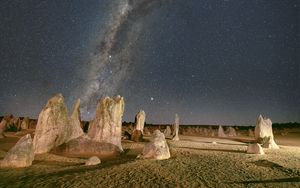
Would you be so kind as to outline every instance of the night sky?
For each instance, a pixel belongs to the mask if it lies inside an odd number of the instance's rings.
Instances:
[[[259,114],[269,117],[274,122],[287,122],[300,121],[299,0],[136,0],[34,0],[0,1],[0,115],[12,113],[17,116],[28,116],[36,118],[48,99],[57,93],[62,93],[70,110],[76,98],[82,98],[82,118],[86,120],[93,118],[96,102],[104,95],[114,96],[120,94],[125,100],[124,121],[134,121],[135,114],[141,109],[146,110],[146,123],[173,123],[175,113],[179,113],[181,124],[234,124],[245,125],[254,124]]]

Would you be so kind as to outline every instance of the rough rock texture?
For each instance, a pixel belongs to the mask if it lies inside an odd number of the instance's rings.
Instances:
[[[76,99],[78,100],[74,104],[72,113],[70,117],[70,135],[67,141],[70,140],[77,138],[84,135],[83,129],[81,127],[80,109],[80,99]]]
[[[136,115],[135,120],[135,130],[140,130],[142,133],[143,134],[145,120],[146,116],[144,111],[142,110]]]
[[[226,134],[230,137],[234,137],[237,136],[236,131],[233,127],[229,127],[228,130],[228,134]]]
[[[264,153],[263,149],[262,148],[258,143],[253,143],[255,144],[249,144],[248,148],[247,149],[247,153],[252,154],[259,154],[263,155]]]
[[[2,161],[1,160],[0,167],[1,167],[7,168],[5,167],[14,168],[23,167],[27,167],[31,165],[34,158],[33,143],[30,134],[27,134],[20,139],[13,148],[10,149]]]
[[[29,119],[30,118],[26,117],[22,120],[21,125],[21,127],[22,131],[24,128],[25,130],[29,128]]]
[[[225,135],[224,130],[222,126],[220,125],[218,129],[218,137],[226,137],[226,133]]]
[[[96,111],[96,116],[94,120],[92,125],[89,127],[88,134],[91,139],[95,141],[104,142],[113,144],[117,146],[122,150],[121,142],[122,124],[122,118],[124,110],[124,102],[123,97],[118,96],[114,98],[106,97],[100,100],[98,103]]]
[[[178,114],[175,114],[175,119],[174,128],[173,139],[171,140],[178,141],[179,141],[179,135],[178,137],[179,127],[179,118]]]
[[[7,124],[7,120],[3,118],[0,124],[0,138],[3,138],[4,136],[4,132],[6,128]]]
[[[254,131],[251,129],[249,129],[248,132],[248,136],[250,137],[254,137]]]
[[[115,145],[110,143],[100,142],[92,140],[87,136],[84,136],[77,138],[69,141],[69,142],[63,144],[51,150],[51,153],[73,157],[83,157],[98,156],[102,158],[107,157],[115,156],[119,155],[121,151],[118,146]]]
[[[172,132],[170,126],[167,126],[165,130],[164,129],[164,133],[165,137],[171,137],[172,136]]]
[[[101,163],[101,161],[97,156],[93,156],[91,157],[87,160],[85,164],[86,166],[97,165]]]
[[[141,130],[134,130],[132,134],[131,135],[131,140],[137,142],[143,141],[143,135]]]
[[[270,119],[264,118],[260,115],[257,121],[257,123],[255,129],[255,137],[258,142],[263,144],[262,147],[273,149],[279,149],[279,146],[275,143],[274,138],[273,132],[272,129],[272,123]]]
[[[170,155],[169,148],[165,139],[165,135],[158,130],[155,130],[153,133],[152,139],[150,143],[147,143],[144,147],[142,154],[137,157],[139,158],[148,159],[152,159],[161,160],[170,158]]]
[[[58,94],[49,100],[48,102],[39,115],[38,122],[36,127],[35,134],[33,142],[34,148],[34,153],[39,154],[45,153],[49,151],[54,147],[58,146],[64,143],[69,140],[70,130],[69,119],[67,109],[64,103],[64,99],[62,95]]]

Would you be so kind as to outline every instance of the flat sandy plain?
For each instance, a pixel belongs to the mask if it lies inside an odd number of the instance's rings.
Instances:
[[[144,145],[150,137],[146,137],[146,142],[136,143],[129,141],[123,141],[122,144],[125,152],[119,157],[108,159],[102,159],[102,164],[95,166],[84,166],[85,159],[76,158],[72,158],[50,154],[36,155],[32,167],[16,169],[0,169],[0,187],[47,187],[51,188],[56,187],[221,187],[300,187],[300,146],[299,137],[288,139],[288,137],[279,137],[275,139],[282,149],[276,150],[271,150],[265,149],[265,155],[260,155],[246,154],[247,144],[244,142],[252,138],[246,138],[226,139],[192,136],[180,136],[181,140],[177,142],[168,139],[171,155],[170,159],[161,161],[136,159],[136,156],[141,152]],[[6,133],[7,138],[0,139],[0,160],[4,157],[6,153],[17,141],[21,136],[14,133]]]

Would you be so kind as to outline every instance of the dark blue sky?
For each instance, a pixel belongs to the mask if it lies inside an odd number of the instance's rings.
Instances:
[[[104,95],[123,95],[126,103],[124,121],[134,121],[134,116],[140,109],[144,109],[147,115],[146,122],[161,123],[172,123],[176,112],[180,115],[182,124],[254,124],[259,113],[269,117],[275,122],[300,121],[299,14],[299,1],[295,0],[228,0],[222,1],[218,0],[191,0],[187,1],[177,0],[125,0],[25,1],[14,1],[0,2],[0,114],[11,113],[22,116],[37,117],[40,111],[50,97],[57,93],[63,93],[69,108],[77,97],[83,98],[83,119],[92,117],[94,107],[98,99]]]

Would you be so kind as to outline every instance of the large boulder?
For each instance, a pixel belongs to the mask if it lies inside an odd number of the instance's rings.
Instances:
[[[80,98],[79,100],[78,98],[73,107],[73,109],[72,113],[70,117],[70,133],[69,137],[67,141],[70,140],[77,138],[84,135],[83,129],[81,127],[80,109]]]
[[[146,116],[144,111],[141,110],[136,116],[135,119],[135,127],[133,131],[131,136],[131,140],[136,142],[143,141],[143,131],[144,127],[145,119]]]
[[[101,163],[101,161],[97,156],[93,156],[89,158],[85,163],[86,166],[90,166],[97,165]]]
[[[273,149],[279,149],[279,146],[275,143],[272,128],[272,122],[270,119],[264,118],[260,115],[257,121],[257,123],[255,129],[255,137],[258,142],[262,144],[262,147]]]
[[[13,148],[10,149],[4,158],[0,163],[0,167],[9,168],[27,167],[31,165],[33,160],[34,160],[34,156],[33,143],[30,134],[27,134],[20,139]]]
[[[124,110],[124,102],[123,97],[118,96],[114,98],[106,97],[104,98],[99,101],[96,110],[96,116],[92,124],[89,126],[88,135],[92,140],[100,142],[104,142],[113,144],[117,146],[122,150],[123,150],[121,145],[122,123],[122,118]]]
[[[171,140],[178,141],[179,141],[179,134],[178,136],[179,132],[179,118],[178,114],[175,114],[175,119],[174,128],[173,139]]]
[[[7,120],[3,118],[0,124],[0,138],[3,138],[4,136],[4,132],[6,128],[7,124]]]
[[[219,124],[218,133],[218,137],[226,137],[226,133],[225,135],[224,130],[222,126],[220,125]]]
[[[165,139],[165,135],[158,130],[155,130],[153,133],[152,138],[150,143],[145,144],[142,154],[138,156],[138,158],[147,159],[152,159],[161,160],[170,158],[170,155],[169,148]]]
[[[71,140],[70,141],[52,149],[51,153],[68,156],[73,157],[83,157],[98,156],[102,158],[117,156],[119,155],[121,151],[119,147],[113,144],[109,143],[96,141],[91,139],[87,136],[83,136],[78,138]]]
[[[34,150],[35,154],[40,154],[49,152],[53,148],[62,144],[69,140],[70,133],[70,129],[69,120],[67,109],[62,95],[58,94],[49,100],[48,102],[39,115],[38,122],[36,127],[35,134],[33,142]]]
[[[255,143],[253,144],[249,144],[247,148],[247,153],[252,154],[258,154],[263,155],[264,153],[264,152],[261,146],[259,145],[261,144]]]

